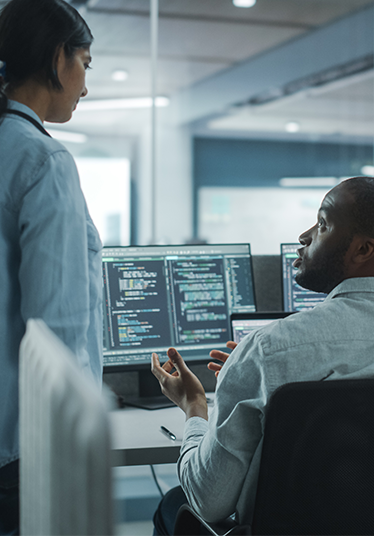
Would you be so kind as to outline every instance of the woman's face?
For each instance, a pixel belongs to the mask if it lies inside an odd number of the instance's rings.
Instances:
[[[59,51],[56,64],[57,75],[63,89],[53,91],[53,96],[46,120],[52,122],[63,123],[69,120],[78,103],[80,98],[87,95],[87,89],[85,85],[85,79],[86,71],[91,61],[90,49],[78,49],[71,58],[67,58],[62,47]]]

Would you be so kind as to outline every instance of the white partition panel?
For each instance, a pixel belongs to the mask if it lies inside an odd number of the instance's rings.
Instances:
[[[108,418],[104,402],[96,387],[79,370],[72,354],[41,320],[29,320],[20,350],[20,444],[21,462],[20,483],[21,505],[21,533],[25,535],[112,535],[112,498],[110,464],[110,448]]]

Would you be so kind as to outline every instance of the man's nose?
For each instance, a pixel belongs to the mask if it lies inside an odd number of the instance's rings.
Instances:
[[[81,94],[81,97],[85,97],[88,93],[87,87],[85,87]]]
[[[304,246],[309,246],[312,241],[312,232],[314,227],[311,228],[300,235],[298,239],[300,243]]]

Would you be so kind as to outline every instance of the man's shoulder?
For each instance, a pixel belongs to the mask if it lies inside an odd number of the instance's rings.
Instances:
[[[271,352],[303,345],[339,341],[349,338],[355,338],[356,334],[364,329],[369,339],[373,331],[366,329],[369,325],[374,314],[374,278],[364,278],[371,279],[371,288],[366,286],[364,281],[351,281],[345,285],[341,284],[323,303],[317,305],[312,309],[299,312],[277,321],[260,331],[258,335],[265,350]]]
[[[275,321],[258,332],[257,335],[264,349],[273,350],[278,347],[285,347],[292,346],[299,341],[304,341],[309,338],[310,331],[310,327],[318,323],[322,322],[322,319],[325,315],[324,311],[319,311],[315,309],[295,313],[285,318]]]

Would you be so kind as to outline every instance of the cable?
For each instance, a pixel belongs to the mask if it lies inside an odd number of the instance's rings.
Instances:
[[[162,498],[164,497],[164,494],[158,481],[153,465],[150,465],[150,467],[153,477],[155,483]]]

